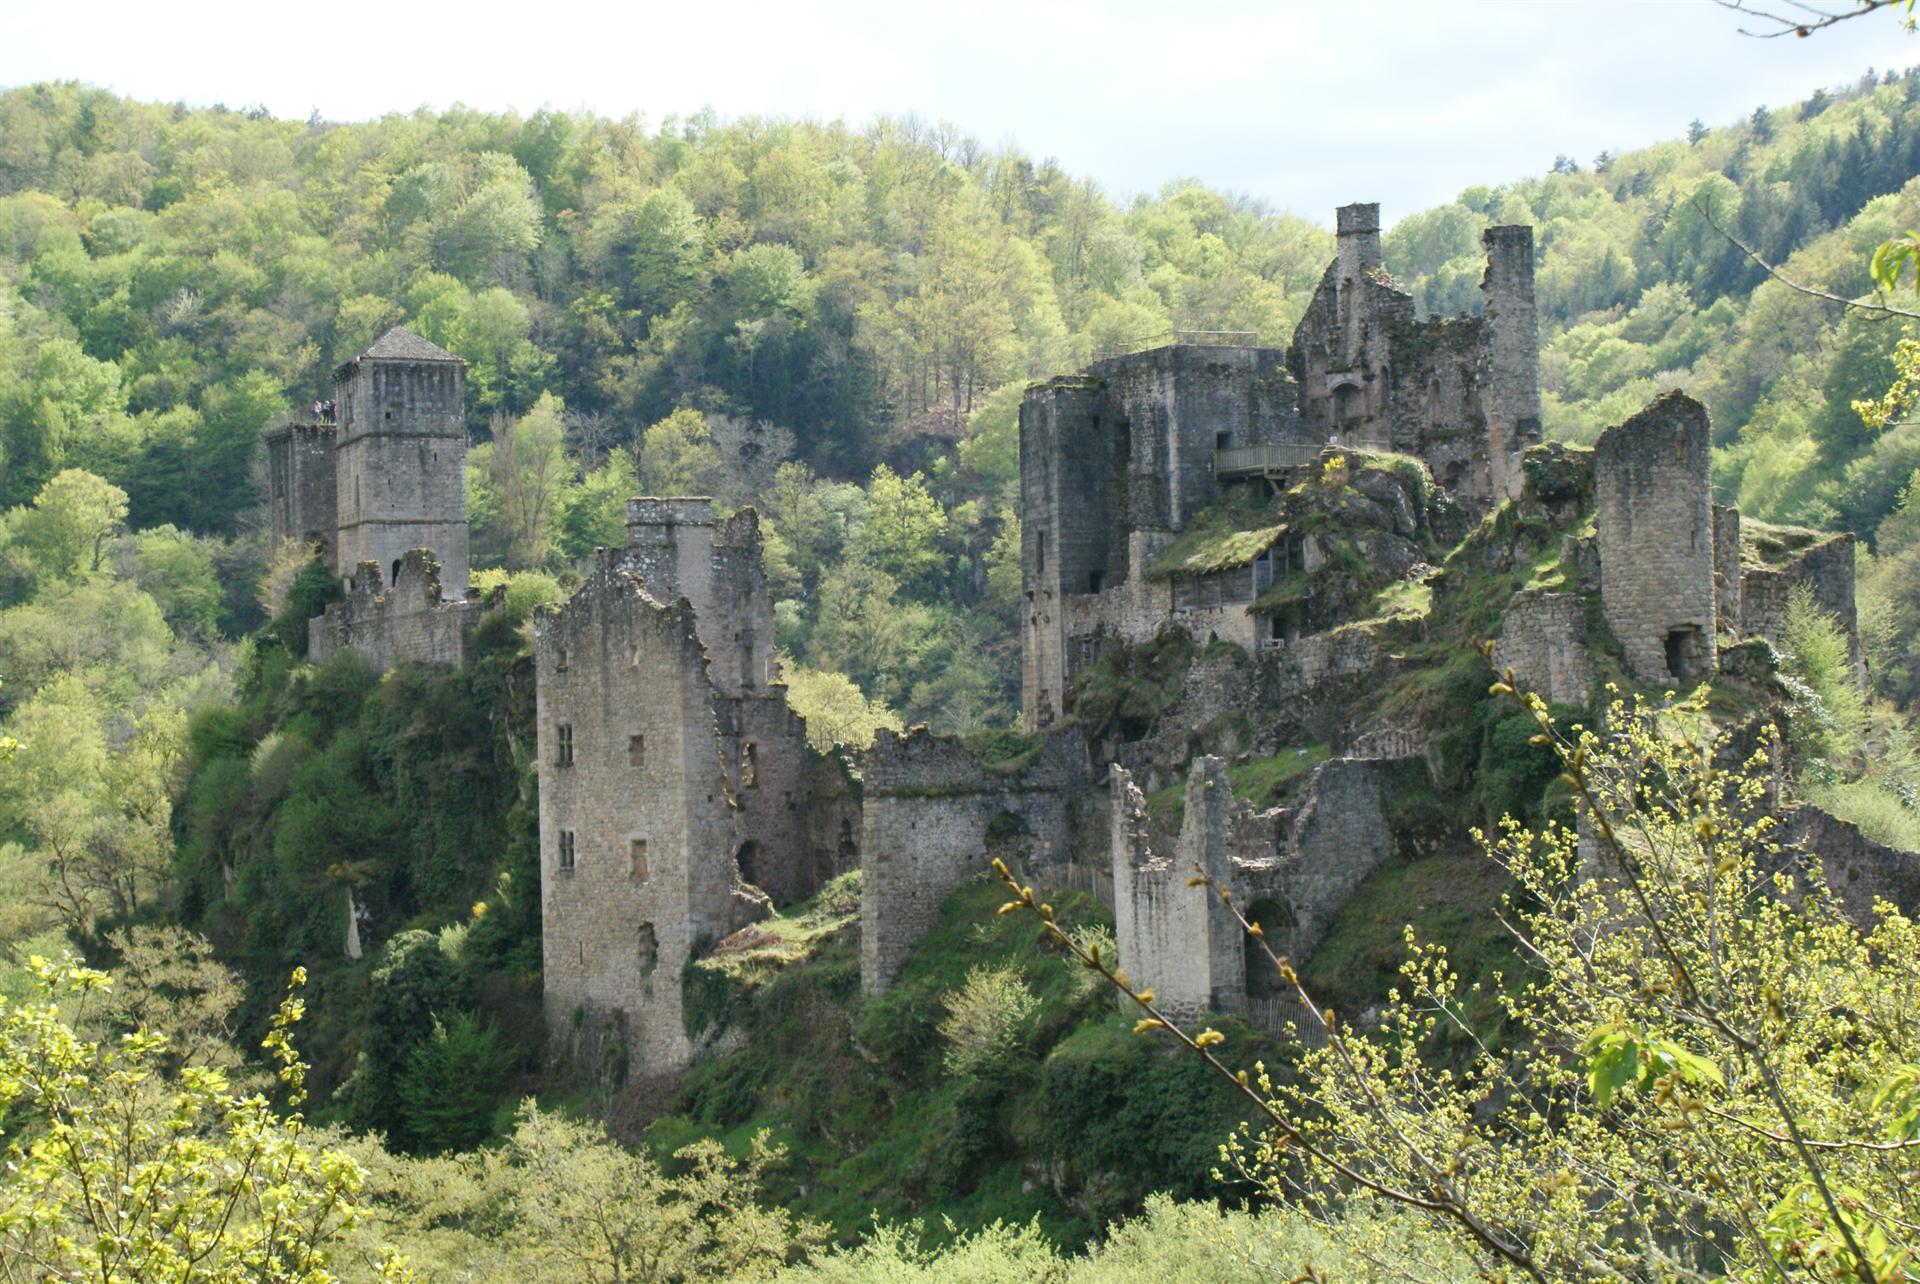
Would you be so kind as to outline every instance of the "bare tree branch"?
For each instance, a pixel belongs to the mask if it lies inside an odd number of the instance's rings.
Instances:
[[[1798,282],[1787,276],[1748,245],[1721,226],[1705,203],[1696,196],[1689,202],[1703,220],[1721,236],[1765,271],[1770,277],[1798,293],[1856,311],[1901,318],[1920,320],[1920,313],[1882,302],[1870,302],[1848,298]],[[1716,0],[1716,3],[1730,3],[1730,0]]]
[[[1770,29],[1750,30],[1745,27],[1736,28],[1740,34],[1759,39],[1773,39],[1789,35],[1805,38],[1820,30],[1878,11],[1903,7],[1911,14],[1914,0],[1853,0],[1851,5],[1839,4],[1819,5],[1793,0],[1775,0],[1776,5],[1786,12],[1779,12],[1748,0],[1714,0],[1721,7],[1763,23],[1771,24]]]

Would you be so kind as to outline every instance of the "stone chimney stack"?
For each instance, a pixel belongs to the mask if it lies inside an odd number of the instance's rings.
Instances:
[[[1338,277],[1342,280],[1359,280],[1365,270],[1382,266],[1379,207],[1377,203],[1357,203],[1337,208],[1336,220]]]

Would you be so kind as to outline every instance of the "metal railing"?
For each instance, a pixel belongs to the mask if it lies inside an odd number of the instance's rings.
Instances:
[[[1221,478],[1269,476],[1311,464],[1326,447],[1314,443],[1271,443],[1218,449],[1215,453],[1215,476]]]
[[[1257,331],[1235,330],[1186,330],[1170,329],[1119,341],[1096,350],[1093,358],[1097,362],[1169,345],[1251,348],[1259,346],[1259,335]]]
[[[1264,1028],[1281,1040],[1294,1039],[1304,1048],[1315,1049],[1326,1047],[1329,1035],[1324,1024],[1295,997],[1283,993],[1261,996],[1249,996],[1247,1003],[1247,1016],[1250,1023]]]

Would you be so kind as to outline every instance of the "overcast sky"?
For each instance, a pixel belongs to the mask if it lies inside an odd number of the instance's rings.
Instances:
[[[490,109],[582,108],[649,121],[710,107],[724,115],[781,114],[859,122],[884,112],[950,121],[990,144],[1009,141],[1127,196],[1184,175],[1329,223],[1335,204],[1379,199],[1386,220],[1443,201],[1467,185],[1539,174],[1562,152],[1581,160],[1679,135],[1695,116],[1715,125],[1855,79],[1868,67],[1905,67],[1920,59],[1920,43],[1883,13],[1854,20],[1806,39],[1753,40],[1738,34],[1742,19],[1706,0],[1350,0],[1336,4],[970,0],[966,3],[684,0],[669,4],[470,0],[457,4],[289,4],[258,0],[5,0],[0,7],[0,86],[71,77],[143,99],[266,106],[279,117],[353,119],[457,102]]]

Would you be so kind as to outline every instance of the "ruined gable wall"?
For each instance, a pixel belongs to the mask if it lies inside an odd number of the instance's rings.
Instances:
[[[413,548],[429,548],[441,564],[442,589],[455,600],[463,596],[470,577],[465,479],[464,366],[451,362],[406,362],[362,359],[345,366],[336,378],[335,395],[339,423],[335,456],[338,541],[335,566],[345,576],[362,561],[373,561],[391,578],[394,564]]]
[[[934,923],[940,903],[963,879],[988,867],[988,832],[1002,812],[1018,817],[1026,832],[1020,844],[1034,866],[1065,865],[1070,850],[1069,797],[1088,781],[1084,744],[1077,734],[1053,735],[1026,769],[1003,776],[985,772],[961,743],[917,727],[904,736],[883,732],[859,761],[863,785],[863,824],[859,847],[862,871],[862,985],[867,993],[884,989],[897,974],[910,949]]]
[[[295,422],[269,429],[264,435],[268,478],[271,539],[276,549],[286,540],[319,541],[325,546],[327,560],[332,563],[338,517],[336,493],[335,430],[333,425]]]
[[[1515,594],[1503,617],[1501,631],[1491,656],[1495,670],[1503,673],[1510,669],[1521,686],[1554,703],[1585,705],[1594,683],[1592,659],[1587,646],[1586,602],[1582,595],[1529,589]]]
[[[1231,886],[1227,849],[1231,797],[1220,758],[1196,758],[1187,777],[1186,806],[1181,832],[1171,854],[1154,854],[1148,838],[1144,801],[1129,772],[1116,766],[1110,770],[1110,842],[1116,934],[1121,964],[1135,984],[1154,988],[1160,1008],[1179,1020],[1191,1020],[1210,1010],[1236,1010],[1244,1004],[1244,965],[1238,929],[1212,892],[1187,886],[1197,864],[1225,886]]]
[[[544,1000],[549,1027],[560,1040],[601,1028],[608,1019],[624,1020],[630,1063],[637,1073],[668,1072],[682,1067],[694,1051],[684,1028],[681,971],[691,953],[737,926],[733,886],[734,815],[727,796],[724,746],[713,708],[713,691],[689,607],[659,605],[644,594],[637,579],[603,562],[577,594],[559,611],[542,610],[535,620]],[[572,764],[561,764],[561,727],[571,728]],[[562,869],[562,834],[573,835],[573,869]],[[644,878],[635,867],[635,840],[646,842]],[[645,737],[636,763],[634,736]]]
[[[1338,912],[1368,874],[1392,854],[1392,835],[1386,819],[1380,770],[1372,760],[1331,759],[1315,769],[1293,818],[1288,837],[1288,855],[1281,863],[1275,887],[1293,915],[1293,950],[1302,958],[1310,954]]]
[[[1594,480],[1603,608],[1633,673],[1649,683],[1688,683],[1711,673],[1715,658],[1714,529],[1709,491],[1709,424],[1704,406],[1683,394],[1668,393],[1622,424],[1603,433],[1594,449]],[[1684,660],[1682,673],[1672,673],[1668,661],[1670,649]]]
[[[316,663],[322,663],[346,649],[357,651],[377,673],[404,661],[460,666],[472,651],[474,633],[484,613],[498,605],[498,597],[443,600],[439,562],[424,549],[415,549],[402,556],[398,578],[389,590],[382,591],[382,569],[370,561],[356,567],[345,598],[308,622],[308,655]]]

